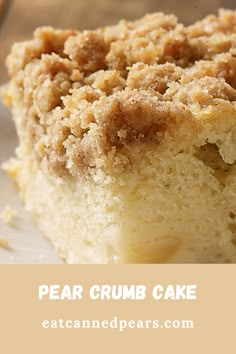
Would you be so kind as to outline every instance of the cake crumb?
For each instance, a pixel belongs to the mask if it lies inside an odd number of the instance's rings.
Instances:
[[[20,168],[20,161],[18,159],[14,158],[11,158],[3,163],[2,163],[1,167],[10,177],[15,178],[19,172]]]
[[[0,215],[0,218],[5,224],[10,225],[13,221],[17,214],[15,210],[9,206],[6,206],[3,210]]]
[[[0,248],[8,250],[10,249],[9,242],[5,239],[0,237]]]

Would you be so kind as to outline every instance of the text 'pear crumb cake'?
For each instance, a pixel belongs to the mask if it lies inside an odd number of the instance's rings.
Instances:
[[[150,14],[134,22],[121,21],[117,25],[90,31],[55,30],[49,27],[37,28],[32,40],[14,45],[6,62],[11,79],[4,93],[5,103],[11,107],[20,142],[16,152],[17,157],[4,166],[15,179],[27,209],[31,212],[39,227],[62,257],[69,263],[236,263],[236,17],[236,11],[220,10],[218,16],[210,16],[188,27],[178,23],[175,16],[160,13]]]

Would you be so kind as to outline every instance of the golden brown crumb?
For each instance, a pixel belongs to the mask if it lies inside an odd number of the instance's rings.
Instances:
[[[0,238],[0,248],[8,250],[10,249],[9,243],[6,239],[2,238]]]
[[[201,128],[201,122],[195,120],[196,113],[208,107],[219,110],[224,108],[226,102],[235,111],[236,90],[236,11],[220,10],[218,16],[209,16],[188,28],[179,23],[174,15],[169,16],[159,13],[146,15],[141,19],[133,22],[121,21],[118,25],[85,32],[55,30],[46,27],[36,30],[33,40],[14,45],[11,53],[7,60],[8,69],[12,79],[5,96],[8,103],[17,106],[20,101],[25,103],[20,114],[23,118],[20,124],[24,127],[27,143],[33,150],[36,159],[60,174],[69,170],[71,165],[93,167],[100,164],[104,155],[144,139],[150,139],[160,143],[166,132],[170,133],[185,124],[191,124],[196,131]]]

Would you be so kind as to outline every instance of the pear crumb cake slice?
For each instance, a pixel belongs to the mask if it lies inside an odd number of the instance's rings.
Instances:
[[[188,27],[178,23],[175,16],[160,13],[150,14],[134,22],[121,21],[117,25],[92,31],[55,30],[49,27],[36,29],[32,40],[14,45],[6,62],[11,79],[4,94],[5,103],[11,107],[20,142],[16,152],[16,158],[4,166],[15,179],[27,209],[31,212],[39,227],[67,263],[236,263],[236,19],[236,11],[220,10],[218,16],[210,16]]]

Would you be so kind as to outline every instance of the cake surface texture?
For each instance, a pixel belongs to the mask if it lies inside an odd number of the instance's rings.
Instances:
[[[19,139],[16,157],[5,164],[8,173],[15,179],[27,210],[31,212],[39,227],[54,246],[60,256],[68,263],[236,263],[236,11],[220,10],[217,16],[211,15],[188,27],[178,22],[174,15],[165,15],[161,13],[149,14],[139,20],[131,22],[123,20],[116,25],[89,31],[59,30],[47,27],[37,29],[32,40],[13,45],[11,53],[6,60],[10,78],[4,93],[4,102],[11,107]]]

